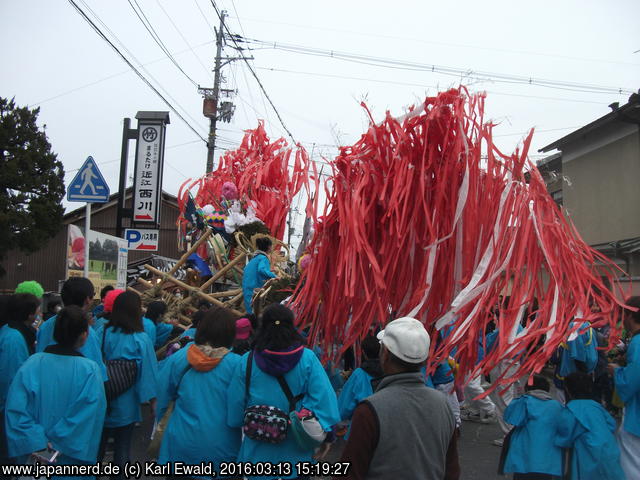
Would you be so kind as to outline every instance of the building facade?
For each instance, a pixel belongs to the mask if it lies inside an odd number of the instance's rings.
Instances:
[[[9,252],[7,257],[3,264],[7,274],[0,278],[0,291],[12,291],[19,282],[26,280],[38,280],[46,291],[58,291],[60,283],[65,280],[66,274],[67,244],[67,225],[72,224],[84,229],[85,219],[85,208],[83,203],[82,207],[68,213],[64,216],[62,229],[43,248],[29,255],[17,250]],[[177,230],[176,223],[179,213],[177,198],[163,191],[161,209],[161,223],[160,227],[158,251],[153,253],[174,259],[180,257],[177,246]],[[117,199],[119,194],[113,194],[107,203],[92,205],[91,220],[91,230],[115,236],[116,230]],[[150,256],[150,252],[141,252],[129,251],[128,262],[135,262]],[[131,198],[132,189],[126,189],[127,201]]]
[[[541,152],[560,151],[540,161],[538,167],[546,181],[549,192],[564,209],[567,216],[572,220],[583,239],[590,245],[608,256],[629,274],[634,284],[634,290],[640,292],[640,94],[633,94],[626,105],[611,104],[611,112],[542,148]]]

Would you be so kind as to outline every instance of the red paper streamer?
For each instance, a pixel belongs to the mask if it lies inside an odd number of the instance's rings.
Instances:
[[[611,325],[614,339],[619,332],[615,314],[620,303],[607,286],[614,283],[616,265],[586,245],[546,191],[545,182],[527,156],[533,129],[513,155],[502,154],[492,141],[493,123],[483,121],[485,95],[471,95],[461,87],[427,98],[422,106],[399,120],[387,115],[381,124],[373,124],[354,146],[341,148],[339,156],[331,163],[333,174],[326,187],[327,203],[309,250],[314,257],[291,301],[301,325],[310,326],[312,338],[327,348],[336,341],[347,347],[390,319],[409,315],[422,320],[434,339],[439,327],[446,325],[452,333],[442,342],[431,341],[430,370],[456,347],[460,378],[479,371],[487,372],[501,360],[525,353],[519,370],[512,377],[499,379],[497,384],[508,384],[525,374],[541,370],[557,346],[571,333],[570,321],[576,319]],[[500,294],[510,297],[497,320],[500,344],[476,367],[478,345]],[[522,335],[516,336],[516,324],[537,298],[538,308]]]

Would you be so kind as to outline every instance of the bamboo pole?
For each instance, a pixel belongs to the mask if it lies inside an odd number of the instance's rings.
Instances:
[[[214,304],[221,307],[228,308],[225,304],[221,302],[216,298],[209,295],[205,293],[200,290],[172,277],[171,275],[163,273],[154,267],[148,264],[144,266],[146,269],[159,276],[164,280],[174,284],[197,296]],[[238,315],[242,315],[242,313],[234,309],[231,309],[234,314]]]
[[[235,258],[224,267],[221,269],[199,288],[204,290],[224,275],[228,271],[236,266],[236,265],[246,258],[246,254],[242,253]]]

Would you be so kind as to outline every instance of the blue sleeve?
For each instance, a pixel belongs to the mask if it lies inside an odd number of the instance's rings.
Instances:
[[[139,381],[136,383],[139,401],[143,403],[157,397],[158,383],[158,371],[156,355],[151,342],[147,335],[143,334],[138,336],[142,357],[141,359]]]
[[[624,403],[627,403],[640,392],[640,350],[638,346],[640,336],[634,337],[629,347],[626,356],[628,364],[624,367],[616,368],[614,374],[615,387],[620,398]]]
[[[21,334],[16,331],[17,334],[15,339],[6,338],[3,343],[2,360],[2,364],[0,364],[0,410],[3,409],[10,385],[12,381],[15,377],[19,369],[29,357],[29,352],[25,342]],[[10,328],[6,325],[5,329]]]
[[[94,361],[98,366],[104,382],[108,380],[108,377],[105,364],[104,363],[101,349],[102,329],[99,330],[100,336],[95,330],[90,328],[88,332],[88,337],[83,347],[78,350],[81,354],[87,358]]]
[[[526,422],[528,416],[527,411],[527,404],[525,396],[512,400],[505,410],[504,414],[504,418],[505,422],[515,426],[523,426]]]
[[[41,352],[48,346],[54,343],[53,338],[53,332],[57,316],[54,316],[44,322],[39,326],[36,338],[36,353]]]
[[[495,329],[494,331],[488,334],[487,334],[486,338],[485,347],[485,355],[489,354],[494,348],[498,339],[499,334],[499,330]]]
[[[245,388],[246,378],[245,380],[247,362],[249,353],[247,351],[241,358],[234,370],[227,392],[227,426],[234,428],[242,427],[244,419],[244,412],[246,407]]]
[[[36,393],[32,387],[28,368],[21,368],[14,379],[9,390],[5,407],[5,423],[9,457],[16,457],[30,454],[36,451],[46,448],[48,441],[42,426],[36,422],[35,413],[38,409],[37,404]]]
[[[177,390],[181,380],[189,367],[186,357],[186,350],[190,347],[186,347],[168,358],[162,368],[159,375],[159,383],[157,399],[156,418],[158,421],[162,419],[170,403],[176,399],[177,395]]]
[[[357,405],[361,401],[372,394],[372,388],[370,383],[370,379],[368,374],[360,369],[356,369],[344,385],[342,390],[338,398],[338,404],[341,420],[350,420]]]
[[[270,263],[267,257],[261,254],[260,259],[258,266],[258,274],[263,278],[274,278],[277,276],[270,270]]]
[[[321,425],[325,431],[330,431],[332,426],[340,422],[340,415],[336,395],[327,375],[321,363],[313,353],[309,351],[310,370],[308,380],[307,392],[302,401],[302,405],[313,412]]]
[[[155,344],[156,338],[157,338],[156,327],[155,323],[151,320],[145,317],[143,319],[143,327],[144,331],[154,344]]]
[[[156,325],[156,332],[155,347],[158,348],[164,345],[168,339],[169,335],[173,329],[173,325],[161,322]]]
[[[54,448],[73,458],[87,462],[95,462],[97,456],[106,410],[106,399],[100,369],[92,363],[92,371],[84,380],[79,392],[74,401],[69,407],[68,411],[74,413],[61,418],[48,433],[48,438]]]
[[[572,447],[576,438],[580,435],[583,428],[576,419],[572,412],[565,407],[560,413],[558,420],[555,441],[556,446],[568,448]]]

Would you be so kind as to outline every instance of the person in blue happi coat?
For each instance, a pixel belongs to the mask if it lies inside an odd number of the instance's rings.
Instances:
[[[293,312],[281,304],[272,304],[265,309],[262,318],[262,325],[257,335],[253,355],[249,352],[243,355],[235,371],[228,390],[228,409],[227,424],[233,428],[243,427],[245,409],[250,406],[265,405],[276,407],[285,412],[289,412],[289,402],[276,377],[282,376],[289,387],[293,396],[303,395],[302,399],[295,404],[296,411],[309,410],[317,419],[321,427],[327,434],[325,442],[320,451],[326,453],[329,443],[333,440],[332,427],[340,421],[340,416],[336,396],[326,373],[313,351],[304,347],[304,340],[295,329]],[[280,443],[274,444],[252,439],[244,436],[238,457],[238,462],[289,462],[294,466],[298,462],[310,462],[314,453],[314,449],[301,447],[296,441],[295,436],[290,434]],[[247,365],[251,358],[251,371],[248,397],[245,396]],[[290,475],[285,475],[280,478],[297,478],[294,467]],[[258,478],[277,478],[274,476]]]
[[[592,373],[595,369],[598,363],[597,340],[593,329],[588,322],[582,322],[578,330],[559,346],[552,359],[552,363],[556,363],[554,382],[556,386],[556,391],[559,401],[565,402],[564,378],[568,375],[574,372],[579,371],[587,373]],[[575,328],[575,322],[570,322],[570,329]]]
[[[276,274],[271,271],[268,255],[272,246],[271,240],[267,237],[261,237],[256,240],[256,245],[257,249],[254,253],[253,257],[244,268],[243,275],[242,285],[245,309],[248,314],[252,314],[253,310],[251,305],[254,289],[262,287],[266,281],[271,278],[275,278]]]
[[[40,314],[40,301],[35,295],[25,293],[2,297],[2,313],[0,317],[0,373],[0,463],[9,463],[9,456],[7,450],[6,436],[4,430],[4,419],[5,403],[10,385],[19,369],[34,351],[36,334],[32,326]]]
[[[338,398],[338,403],[340,415],[342,421],[350,421],[357,405],[367,397],[373,394],[372,380],[383,376],[379,359],[380,343],[373,335],[365,337],[361,344],[362,354],[362,361],[360,367],[354,370],[344,385],[342,390]]]
[[[226,418],[227,406],[227,391],[234,372],[241,359],[239,355],[232,354],[230,348],[236,335],[236,316],[225,308],[215,307],[208,311],[199,323],[194,343],[178,351],[167,360],[161,372],[156,419],[160,422],[171,402],[175,402],[174,407],[163,436],[158,461],[162,464],[179,461],[189,464],[199,464],[203,462],[213,462],[218,472],[220,462],[235,462],[241,445],[241,428],[227,426]]]
[[[533,480],[546,480],[559,479],[563,473],[563,449],[554,444],[558,420],[564,407],[550,396],[550,382],[540,375],[534,375],[532,384],[525,386],[526,393],[522,396],[515,399],[507,406],[504,415],[504,420],[515,428],[510,432],[508,446],[505,442],[506,453],[503,469],[503,473],[513,473],[514,480],[524,479]]]
[[[564,380],[568,403],[559,418],[555,443],[558,447],[572,448],[570,468],[571,480],[617,480],[626,479],[620,464],[620,452],[614,434],[616,427],[615,421],[602,405],[593,400],[593,380],[589,374],[582,372],[574,372],[567,376]]]
[[[616,390],[618,395],[624,404],[624,410],[623,421],[618,430],[617,435],[621,451],[621,465],[627,476],[627,479],[640,478],[640,334],[640,296],[635,296],[626,300],[626,305],[637,310],[625,309],[623,315],[623,321],[625,329],[632,338],[626,353],[626,367],[621,367],[614,364],[610,365],[609,369],[613,377]]]
[[[57,464],[95,464],[106,407],[106,402],[101,372],[97,364],[83,356],[79,351],[88,337],[90,329],[86,314],[81,308],[73,305],[64,308],[59,312],[54,331],[55,343],[47,347],[44,352],[34,354],[20,368],[9,389],[6,405],[6,420],[9,454],[23,464],[30,454],[50,447],[60,453],[57,459]]]
[[[108,323],[113,307],[115,300],[125,290],[119,289],[112,289],[107,291],[104,298],[102,306],[102,312],[94,318],[92,328],[97,332],[99,337],[101,329],[103,329],[105,324]]]
[[[155,348],[160,348],[166,343],[174,327],[172,324],[163,321],[163,317],[167,310],[167,304],[163,301],[152,301],[147,307],[143,320],[143,326],[144,330],[149,336],[151,338]]]
[[[109,291],[115,290],[112,285],[105,285],[100,291],[100,303],[92,309],[91,313],[94,318],[97,318],[103,314],[105,309],[105,298]],[[95,322],[94,327],[95,329]]]
[[[198,310],[192,314],[191,319],[192,323],[191,327],[184,331],[180,336],[180,338],[184,338],[195,339],[195,336],[199,323],[204,317],[206,310]]]
[[[135,423],[142,421],[141,408],[142,403],[150,402],[154,411],[158,385],[158,370],[156,357],[152,342],[143,330],[142,321],[141,300],[138,294],[128,291],[121,294],[116,298],[110,318],[101,333],[102,351],[106,361],[120,359],[135,360],[137,365],[137,375],[135,383],[117,397],[110,401],[105,421],[100,452],[100,459],[104,456],[105,443],[110,438],[114,438],[114,462],[121,466],[130,461],[131,440]]]
[[[82,277],[72,277],[64,282],[61,292],[61,296],[64,306],[68,306],[75,305],[88,312],[95,293],[93,285],[90,280]],[[100,350],[100,343],[98,335],[94,329],[90,328],[87,340],[81,348],[80,353],[85,357],[96,362],[101,370],[104,382],[107,380],[107,374]],[[55,327],[57,316],[53,316],[41,324],[37,333],[36,348],[36,352],[42,352],[49,346],[56,343],[53,334]]]

